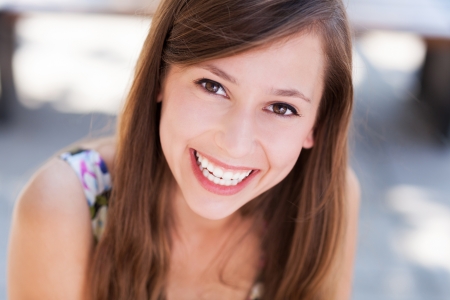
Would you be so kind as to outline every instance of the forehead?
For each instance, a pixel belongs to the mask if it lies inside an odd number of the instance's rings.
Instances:
[[[266,90],[272,88],[290,88],[299,90],[310,98],[320,99],[323,85],[323,80],[325,68],[325,56],[323,50],[321,37],[315,33],[303,32],[301,34],[293,35],[235,55],[211,60],[197,64],[196,66],[211,70],[211,66],[216,67],[228,75],[232,76],[231,81],[239,85],[253,86],[262,90]]]
[[[170,66],[166,75],[188,71],[202,69],[215,74],[222,72],[226,75],[221,77],[236,85],[261,91],[267,91],[271,89],[290,89],[299,91],[314,102],[319,103],[322,94],[325,68],[325,57],[323,49],[321,36],[311,31],[304,31],[298,34],[292,35],[237,54],[209,60],[186,66],[176,65]]]
[[[276,40],[259,47],[258,47],[228,58],[238,60],[243,64],[246,60],[250,64],[259,60],[267,63],[259,65],[264,68],[268,63],[272,69],[298,70],[313,69],[323,71],[324,67],[324,54],[322,48],[322,40],[320,36],[314,33],[304,32],[284,38]]]

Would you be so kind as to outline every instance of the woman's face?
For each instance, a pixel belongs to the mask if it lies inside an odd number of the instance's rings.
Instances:
[[[221,219],[231,215],[245,204],[281,181],[292,169],[303,148],[311,148],[314,143],[313,128],[323,88],[324,57],[319,36],[305,33],[263,48],[254,49],[234,56],[211,60],[188,67],[170,66],[158,97],[162,104],[160,131],[162,149],[177,183],[177,196],[181,197],[194,212],[207,219]]]

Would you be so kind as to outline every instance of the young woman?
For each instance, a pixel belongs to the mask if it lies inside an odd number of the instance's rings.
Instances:
[[[352,108],[351,41],[344,8],[340,0],[165,0],[158,8],[136,69],[135,79],[121,117],[117,137],[81,145],[79,149],[65,153],[47,163],[33,178],[21,195],[16,207],[12,229],[9,257],[9,299],[340,299],[349,299],[350,293],[359,197],[357,180],[347,166],[347,130]]]

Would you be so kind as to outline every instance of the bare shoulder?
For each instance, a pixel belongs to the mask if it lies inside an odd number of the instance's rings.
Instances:
[[[19,216],[23,215],[29,218],[48,217],[48,214],[52,214],[55,218],[59,215],[71,212],[73,214],[74,210],[78,213],[80,208],[86,206],[83,191],[75,173],[67,163],[58,158],[52,158],[35,173],[23,190],[19,196],[15,209],[15,214]]]
[[[86,278],[89,262],[93,247],[93,238],[91,226],[89,208],[80,181],[72,168],[64,161],[56,157],[51,159],[36,172],[19,196],[14,211],[10,238],[8,258],[8,287],[9,299],[84,299],[88,287]],[[80,146],[97,150],[112,170],[115,150],[113,139],[95,140]]]

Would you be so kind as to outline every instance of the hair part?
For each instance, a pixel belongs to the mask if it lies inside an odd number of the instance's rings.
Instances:
[[[340,0],[164,0],[153,17],[151,28],[137,64],[134,81],[120,119],[115,171],[106,229],[94,252],[90,273],[91,295],[93,299],[164,299],[166,282],[169,269],[171,244],[170,233],[172,224],[168,190],[173,179],[162,152],[159,135],[160,107],[156,100],[166,68],[171,65],[190,65],[217,58],[233,55],[311,30],[320,36],[326,60],[326,69],[324,75],[324,88],[314,130],[315,147],[303,151],[293,169],[284,180],[243,207],[241,212],[267,222],[268,226],[262,242],[266,260],[262,276],[265,288],[263,299],[331,299],[336,286],[334,276],[344,237],[347,155],[347,130],[349,125],[353,94],[351,75],[351,40],[344,7]]]

